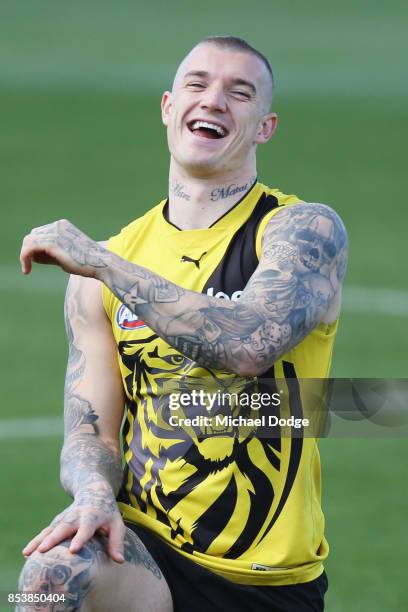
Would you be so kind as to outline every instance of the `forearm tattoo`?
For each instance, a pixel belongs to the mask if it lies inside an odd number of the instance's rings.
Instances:
[[[61,482],[65,490],[73,496],[80,490],[87,488],[95,490],[96,486],[110,487],[115,495],[120,487],[123,474],[119,451],[109,447],[95,434],[91,435],[84,433],[69,436],[65,442],[61,455]]]
[[[98,416],[89,400],[84,398],[79,394],[77,389],[83,378],[86,365],[86,359],[84,354],[76,344],[73,322],[86,316],[80,290],[73,288],[70,282],[65,303],[65,318],[69,347],[69,351],[66,380],[64,394],[64,407],[65,441],[61,457],[61,481],[66,491],[73,496],[80,489],[86,486],[99,484],[103,485],[107,483],[115,494],[120,486],[122,476],[121,458],[118,450],[109,447],[99,436]],[[106,485],[104,488],[106,497]]]
[[[185,290],[143,267],[133,264],[102,248],[72,226],[64,235],[64,244],[77,263],[94,267],[95,276],[105,283],[123,303],[172,346],[202,366],[238,373],[258,374],[266,369],[305,337],[323,318],[341,285],[345,273],[347,258],[347,237],[343,224],[337,214],[327,206],[318,204],[299,204],[282,209],[267,225],[263,237],[261,262],[237,302],[230,302]],[[94,428],[96,434],[96,417],[89,402],[77,395],[69,397],[67,427],[86,424]],[[67,386],[72,393],[84,367],[84,357],[72,341]]]
[[[107,267],[106,250],[97,242],[91,239],[87,236],[71,223],[65,220],[61,220],[54,223],[36,228],[31,233],[33,242],[43,246],[44,244],[55,245],[61,248],[67,254],[80,266],[88,266],[95,269]]]
[[[267,368],[299,342],[322,320],[342,282],[345,273],[347,258],[347,236],[342,222],[336,213],[324,204],[300,204],[282,210],[269,222],[263,236],[261,262],[237,302],[230,302],[185,290],[141,267],[114,256],[108,269],[102,273],[102,279],[118,297],[125,304],[172,346],[201,365],[225,371],[259,373]]]

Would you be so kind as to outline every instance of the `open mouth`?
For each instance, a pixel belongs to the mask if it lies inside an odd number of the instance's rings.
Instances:
[[[222,126],[218,124],[210,122],[199,120],[193,120],[187,124],[190,131],[196,135],[206,138],[211,139],[220,139],[225,137],[229,132]]]

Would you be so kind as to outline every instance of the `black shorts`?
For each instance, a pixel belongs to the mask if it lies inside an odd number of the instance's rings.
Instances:
[[[322,612],[324,608],[324,596],[327,589],[327,578],[324,571],[317,579],[306,583],[284,586],[255,586],[236,584],[216,574],[183,556],[149,531],[132,523],[126,523],[140,538],[163,573],[173,598],[174,612],[303,612]]]

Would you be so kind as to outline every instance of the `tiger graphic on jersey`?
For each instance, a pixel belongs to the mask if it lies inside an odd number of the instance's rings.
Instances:
[[[210,376],[208,386],[203,385],[203,369],[170,347],[154,334],[139,341],[126,341],[119,344],[121,358],[129,373],[125,380],[129,397],[140,399],[139,406],[133,398],[127,406],[133,420],[137,420],[142,434],[139,439],[133,441],[126,450],[132,449],[132,458],[127,466],[133,475],[131,490],[122,494],[121,500],[128,503],[133,496],[142,511],[154,511],[157,518],[170,528],[172,538],[181,537],[183,550],[205,552],[223,531],[237,504],[239,496],[247,498],[248,515],[242,518],[242,530],[236,538],[229,541],[224,552],[225,557],[235,558],[250,547],[254,539],[269,529],[274,516],[268,518],[276,492],[282,493],[274,480],[274,472],[280,472],[281,439],[254,439],[254,431],[244,426],[233,434],[224,430],[210,432],[199,426],[180,429],[169,425],[169,396],[203,388],[207,390],[222,389],[222,394],[237,394],[254,389],[254,381],[205,369]],[[209,485],[218,487],[216,499],[194,522],[186,533],[183,529],[183,515],[174,518],[179,502],[198,489]],[[251,445],[261,445],[266,462],[263,469],[253,464],[250,453]],[[299,445],[303,440],[292,440],[292,450],[299,460]],[[240,413],[247,417],[256,416],[255,411],[250,406],[245,410],[240,409]],[[247,486],[238,490],[237,475]],[[169,465],[175,466],[171,471],[172,483],[169,488]],[[166,483],[162,482],[161,473],[166,467]],[[201,406],[201,415],[206,413],[206,406]]]

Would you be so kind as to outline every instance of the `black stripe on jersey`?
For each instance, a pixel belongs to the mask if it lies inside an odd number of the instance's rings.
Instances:
[[[269,532],[282,512],[294,483],[300,463],[303,446],[303,437],[292,437],[289,464],[285,484],[277,507],[272,519],[262,537],[261,542]],[[299,383],[296,374],[294,364],[286,361],[282,361],[284,375],[288,385],[289,393],[290,414],[296,418],[303,418],[303,412],[300,393]],[[298,431],[303,433],[303,427]]]
[[[258,258],[256,252],[256,237],[258,228],[260,223],[266,214],[279,206],[277,198],[272,195],[268,195],[264,192],[259,199],[252,213],[249,218],[237,231],[233,236],[222,259],[214,271],[208,279],[202,291],[205,294],[209,288],[214,288],[214,294],[221,291],[230,296],[236,291],[242,291],[258,265]]]
[[[193,531],[192,536],[194,540],[194,550],[201,552],[205,552],[216,537],[226,528],[232,517],[236,506],[238,495],[238,490],[236,480],[233,473],[226,487],[216,500],[206,510],[200,517],[197,522],[197,526]]]
[[[271,482],[262,469],[257,466],[250,457],[248,450],[248,440],[245,445],[241,445],[241,452],[239,457],[236,461],[241,473],[247,478],[248,484],[248,495],[250,499],[249,512],[243,524],[243,528],[240,534],[234,543],[223,557],[231,559],[236,559],[244,553],[252,546],[254,541],[263,528],[273,502],[275,493]],[[264,445],[264,439],[259,442]]]

